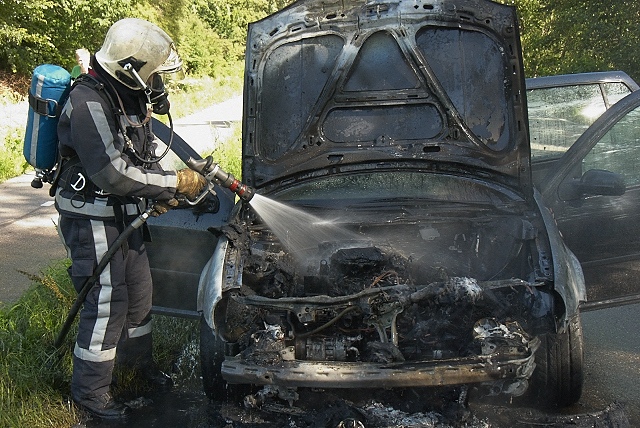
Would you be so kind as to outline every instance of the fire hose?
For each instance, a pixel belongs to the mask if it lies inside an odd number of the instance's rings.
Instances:
[[[185,163],[188,167],[202,174],[205,178],[207,183],[201,193],[192,202],[184,197],[183,201],[190,205],[197,205],[212,191],[215,184],[230,190],[240,197],[244,202],[249,202],[254,195],[254,190],[236,179],[233,175],[222,170],[218,164],[214,162],[211,156],[203,159],[182,139],[176,133],[175,138],[177,143],[172,149]],[[127,226],[101,258],[92,275],[86,279],[81,288],[54,343],[56,349],[60,348],[88,293],[110,261],[111,258],[129,238],[131,234],[145,223],[155,209],[155,205],[150,203],[150,206]],[[162,136],[168,129],[165,125],[154,119],[154,125],[161,130],[155,133],[163,140]]]
[[[92,274],[83,284],[56,339],[54,343],[55,348],[59,348],[63,342],[72,324],[90,289],[97,280],[114,254],[119,250],[133,232],[145,223],[155,208],[152,204],[142,213],[122,232],[103,256]]]

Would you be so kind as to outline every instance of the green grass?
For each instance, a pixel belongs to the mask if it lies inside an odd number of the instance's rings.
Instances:
[[[66,263],[60,262],[46,269],[39,277],[31,276],[34,284],[17,303],[0,309],[0,426],[13,427],[70,426],[78,417],[75,410],[66,399],[71,372],[71,352],[56,351],[53,347],[54,336],[61,326],[66,312],[71,305],[75,294],[66,271]],[[62,349],[69,350],[75,330],[75,326]]]
[[[77,331],[77,319],[69,332],[59,351],[52,347],[76,295],[66,271],[69,261],[64,260],[51,264],[38,276],[28,275],[33,283],[18,302],[9,306],[0,306],[0,427],[69,427],[81,420],[83,416],[70,401],[70,382],[72,370],[72,351]],[[154,357],[160,368],[167,373],[173,373],[177,386],[199,380],[199,361],[198,356],[199,342],[197,321],[163,316],[154,316]],[[119,386],[114,391],[116,395],[123,393],[140,392],[140,387],[126,372],[118,371]]]
[[[222,102],[242,93],[244,64],[243,62],[237,62],[220,71],[218,77],[214,78],[208,76],[196,78],[187,78],[175,84],[167,84],[171,107],[171,114],[174,119],[184,117],[202,110],[214,104]]]
[[[212,151],[201,156],[205,157],[211,154],[215,162],[219,163],[223,170],[232,174],[239,180],[242,178],[241,160],[242,154],[242,123],[234,123],[231,125],[232,131],[232,136],[225,140],[219,141],[217,147]]]
[[[23,174],[31,168],[25,160],[22,152],[23,148],[24,135],[25,129],[0,125],[0,183],[12,178]]]

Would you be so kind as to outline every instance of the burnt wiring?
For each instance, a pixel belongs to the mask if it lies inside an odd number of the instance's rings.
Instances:
[[[349,306],[342,311],[337,315],[329,321],[321,326],[309,332],[298,334],[294,332],[294,336],[297,338],[302,339],[318,333],[333,325],[345,315],[350,312],[359,308],[356,306]]]
[[[400,284],[400,278],[397,272],[392,270],[393,271],[387,271],[383,273],[374,279],[371,285],[370,285],[366,288],[372,288],[377,285],[377,284],[388,276],[390,275],[394,275],[396,280],[396,285]]]

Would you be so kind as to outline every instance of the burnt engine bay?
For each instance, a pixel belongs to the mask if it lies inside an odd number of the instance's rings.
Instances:
[[[227,343],[227,358],[222,369],[223,376],[231,383],[273,384],[290,387],[296,386],[349,388],[372,386],[396,387],[470,383],[507,379],[527,380],[534,368],[533,355],[539,344],[535,336],[554,330],[554,298],[549,286],[548,243],[538,235],[537,217],[527,218],[521,213],[496,215],[481,212],[437,219],[351,224],[354,239],[337,242],[329,238],[312,249],[288,249],[259,221],[233,224],[224,233],[230,238],[226,259],[222,301],[215,312],[217,332]],[[520,381],[498,386],[513,395],[520,395],[528,387]],[[438,369],[445,361],[448,370]],[[270,371],[256,369],[271,366]]]

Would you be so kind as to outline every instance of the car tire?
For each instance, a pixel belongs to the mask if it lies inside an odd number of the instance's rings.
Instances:
[[[225,356],[225,342],[213,332],[203,317],[200,317],[200,355],[203,386],[204,391],[207,397],[212,400],[219,400],[225,397],[227,384],[222,377],[221,372],[221,366]]]
[[[583,334],[580,314],[578,313],[570,321],[567,331],[562,333],[547,334],[541,337],[542,342],[535,356],[536,367],[532,376],[533,389],[541,406],[546,407],[564,407],[572,405],[578,401],[582,393],[584,378]]]

